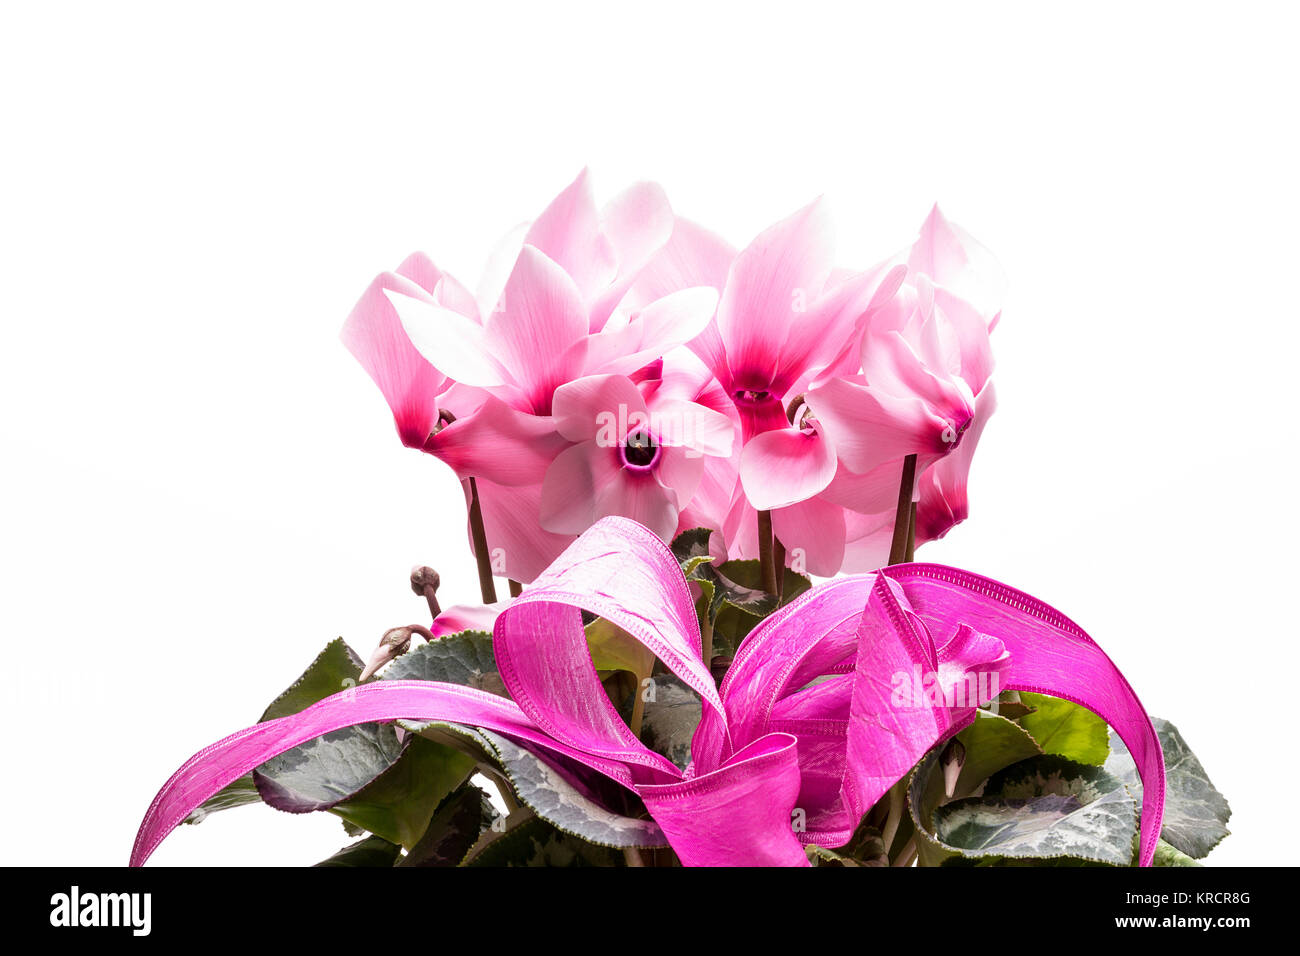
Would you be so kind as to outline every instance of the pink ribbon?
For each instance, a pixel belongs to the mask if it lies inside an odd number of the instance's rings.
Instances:
[[[830,581],[807,592],[763,621],[746,639],[719,689],[704,664],[694,604],[676,559],[657,536],[630,520],[610,516],[594,524],[497,617],[493,638],[496,660],[512,701],[459,685],[417,681],[379,681],[347,689],[298,713],[249,727],[201,751],[184,764],[158,792],[138,831],[130,863],[141,866],[168,833],[218,790],[280,753],[336,729],[365,722],[407,719],[479,726],[577,760],[637,793],[685,865],[808,865],[803,843],[834,847],[846,842],[862,815],[933,747],[974,720],[975,710],[999,690],[1022,689],[1069,699],[1096,712],[1113,726],[1135,758],[1144,786],[1139,861],[1149,866],[1160,830],[1164,793],[1163,754],[1148,716],[1119,671],[1083,631],[1050,606],[989,579],[940,565],[908,564]],[[614,710],[591,662],[579,611],[601,615],[642,643],[702,699],[703,715],[692,742],[692,765],[684,772],[640,742]],[[900,674],[926,677],[933,699],[899,701]],[[796,807],[807,824],[800,833],[791,825]]]

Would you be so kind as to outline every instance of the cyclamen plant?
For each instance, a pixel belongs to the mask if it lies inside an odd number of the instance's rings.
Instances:
[[[482,602],[441,609],[433,569],[413,571],[411,589],[427,600],[432,622],[389,629],[366,662],[339,638],[249,727],[199,752],[165,784],[144,818],[131,859],[141,865],[175,826],[257,800],[287,812],[330,811],[356,839],[322,865],[1011,865],[1027,863],[1193,865],[1227,834],[1228,807],[1171,723],[1151,719],[1121,673],[1084,631],[1051,606],[984,576],[914,560],[915,550],[967,518],[967,478],[978,439],[995,406],[990,335],[1000,316],[1001,274],[986,250],[933,209],[910,249],[864,271],[836,267],[823,204],[817,201],[763,232],[741,251],[672,211],[660,187],[641,183],[598,210],[585,172],[498,251],[474,294],[419,252],[375,279],[347,319],[342,338],[387,399],[402,443],[445,461],[463,482]],[[507,578],[511,597],[498,601],[495,576]]]

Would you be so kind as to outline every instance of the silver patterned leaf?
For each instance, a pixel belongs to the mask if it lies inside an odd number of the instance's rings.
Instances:
[[[990,777],[982,796],[956,800],[933,810],[933,837],[965,858],[1042,859],[1072,859],[1124,866],[1131,864],[1137,828],[1137,804],[1119,779],[1099,768],[1054,756],[1040,756],[1019,762]]]
[[[545,760],[514,741],[490,731],[479,730],[478,734],[491,745],[518,798],[540,817],[559,829],[588,842],[609,847],[662,847],[668,845],[663,832],[653,820],[625,815],[609,808],[596,799],[592,789],[599,784],[594,774],[586,781],[579,779],[585,769],[577,766],[562,771],[559,766],[560,760],[550,755]]]
[[[1226,825],[1231,813],[1227,800],[1214,787],[1204,769],[1174,725],[1160,718],[1152,719],[1164,753],[1166,774],[1166,793],[1161,838],[1173,848],[1194,859],[1204,858],[1229,832]],[[1111,755],[1104,766],[1106,770],[1123,781],[1140,804],[1143,789],[1135,764],[1127,748],[1113,729],[1110,738]]]

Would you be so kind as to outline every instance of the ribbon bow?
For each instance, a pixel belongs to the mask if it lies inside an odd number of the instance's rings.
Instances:
[[[449,722],[484,728],[580,762],[636,792],[685,865],[808,865],[803,843],[834,847],[847,842],[861,816],[934,746],[963,729],[1000,689],[1031,691],[1066,698],[1091,709],[1110,722],[1134,756],[1144,785],[1139,862],[1149,866],[1160,830],[1165,785],[1162,752],[1149,718],[1120,672],[1082,630],[1048,605],[989,579],[941,565],[907,564],[826,582],[769,616],[747,637],[719,689],[705,665],[693,600],[676,560],[660,538],[633,521],[611,516],[594,524],[495,619],[493,651],[511,700],[459,685],[422,681],[379,681],[347,689],[298,713],[247,728],[195,754],[160,790],[141,823],[130,862],[140,866],[172,829],[221,788],[273,757],[318,736],[353,724],[401,719]],[[701,698],[703,709],[686,772],[645,746],[623,722],[603,689],[588,650],[581,618],[583,610],[602,616],[642,644]],[[804,810],[805,829],[791,827],[794,808]]]

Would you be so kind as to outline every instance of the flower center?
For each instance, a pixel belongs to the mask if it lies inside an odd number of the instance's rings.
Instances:
[[[621,449],[622,458],[625,466],[631,469],[640,471],[650,469],[655,463],[659,455],[659,447],[650,434],[644,431],[638,431],[628,435]]]
[[[787,419],[792,426],[805,435],[817,434],[819,425],[818,421],[802,394],[792,399],[786,412]]]
[[[733,395],[733,400],[738,403],[743,404],[757,405],[764,403],[773,398],[772,392],[765,390],[737,390]]]

